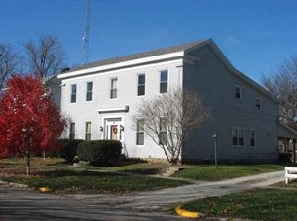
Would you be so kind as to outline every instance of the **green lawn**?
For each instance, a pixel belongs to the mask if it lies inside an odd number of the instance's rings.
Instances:
[[[253,220],[274,221],[282,221],[297,220],[297,190],[263,189],[259,189],[255,190],[247,191],[239,193],[236,193],[220,197],[212,197],[199,200],[183,204],[182,207],[184,209],[201,212],[207,216],[215,217],[244,218]]]
[[[52,159],[48,158],[45,160],[38,158],[32,158],[32,175],[25,175],[25,164],[23,159],[8,159],[0,161],[0,180],[19,183],[26,184],[30,187],[37,189],[40,187],[47,187],[51,189],[56,193],[82,193],[86,194],[95,193],[118,193],[118,194],[136,191],[146,191],[189,184],[189,181],[175,180],[170,180],[165,178],[153,177],[148,175],[157,173],[163,166],[159,164],[142,163],[118,167],[102,167],[98,168],[94,167],[84,167],[80,168],[70,167],[63,160],[57,159]]]
[[[214,167],[216,166],[197,166],[183,169],[173,175],[173,177],[187,178],[192,179],[211,181],[216,181],[220,180],[233,178],[245,176],[257,174],[268,172],[276,171],[280,170],[284,170],[284,166],[278,165],[250,165],[222,166],[218,165],[220,166]]]

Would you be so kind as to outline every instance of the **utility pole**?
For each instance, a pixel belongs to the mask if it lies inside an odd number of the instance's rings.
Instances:
[[[83,62],[86,63],[88,62],[89,56],[89,39],[90,21],[90,8],[91,0],[86,0],[86,4],[85,25],[84,29],[83,44]]]
[[[214,140],[214,154],[215,162],[215,166],[217,166],[217,136],[215,132],[212,136],[212,137]]]

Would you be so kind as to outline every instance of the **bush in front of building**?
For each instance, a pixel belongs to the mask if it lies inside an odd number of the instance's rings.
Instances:
[[[60,151],[58,151],[57,155],[61,158],[65,159],[67,162],[68,163],[73,163],[73,160],[76,155],[77,149],[79,144],[85,140],[79,139],[59,139],[59,143],[64,146],[63,147]]]
[[[278,158],[279,162],[286,163],[290,162],[291,161],[292,153],[286,152],[282,152],[284,153],[279,153]]]
[[[114,159],[115,160],[116,160],[120,158],[122,149],[122,145],[120,141],[114,140],[93,140],[91,141],[85,141],[81,143],[78,145],[77,154],[76,154],[79,158],[80,160],[87,161],[92,165],[97,166],[101,166],[110,165]]]

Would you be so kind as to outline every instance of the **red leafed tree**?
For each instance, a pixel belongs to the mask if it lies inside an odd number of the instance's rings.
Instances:
[[[29,76],[16,76],[9,80],[7,89],[0,95],[0,157],[7,157],[19,155],[27,157],[27,174],[30,174],[30,163],[31,157],[34,153],[42,151],[53,151],[60,145],[56,145],[56,140],[63,131],[66,125],[66,121],[61,117],[59,109],[56,106],[48,88],[43,85],[41,78]]]

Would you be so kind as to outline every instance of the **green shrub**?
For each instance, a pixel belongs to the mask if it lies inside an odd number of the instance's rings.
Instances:
[[[290,159],[292,155],[292,153],[285,152],[283,153],[279,153],[278,157],[279,161],[280,162],[285,163],[290,162]]]
[[[68,139],[59,139],[59,144],[60,142],[62,146],[63,144],[63,148],[58,152],[58,156],[64,159],[69,163],[72,163],[72,161],[76,155],[77,149],[79,144],[85,140],[80,139],[76,139],[72,140]]]
[[[85,141],[79,144],[77,151],[77,155],[79,159],[85,161],[89,161],[90,165],[94,165],[99,166],[108,165],[113,162],[112,161],[112,160],[119,159],[121,155],[122,145],[121,147],[121,142],[116,140],[95,140],[91,141]]]

